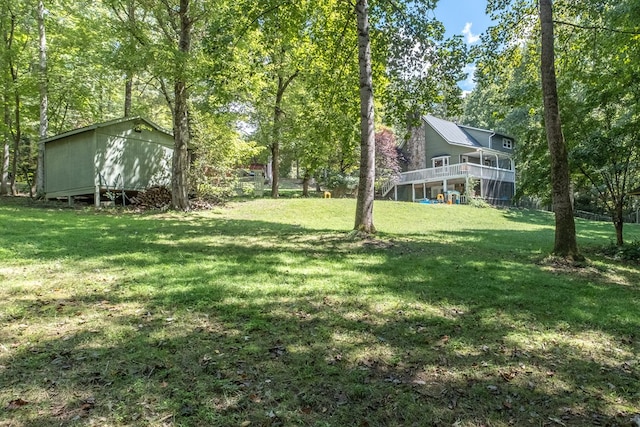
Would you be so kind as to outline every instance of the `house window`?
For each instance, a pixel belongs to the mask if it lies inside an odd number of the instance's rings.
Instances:
[[[450,156],[442,156],[438,157],[434,157],[432,160],[432,167],[439,167],[448,166],[449,162]]]
[[[512,140],[507,138],[503,138],[503,148],[505,149],[509,149],[509,150],[513,149],[513,142]]]

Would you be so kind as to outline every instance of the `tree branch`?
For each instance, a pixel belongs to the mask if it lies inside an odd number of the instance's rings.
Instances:
[[[615,29],[607,27],[597,26],[581,25],[559,20],[553,20],[554,24],[570,26],[571,27],[589,30],[603,30],[609,32],[621,34],[634,35],[640,35],[640,31],[623,30]]]

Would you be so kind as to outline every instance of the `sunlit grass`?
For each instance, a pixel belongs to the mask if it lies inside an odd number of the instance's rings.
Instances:
[[[4,383],[0,391],[0,424],[14,426],[75,424],[90,425],[451,425],[466,426],[544,425],[554,418],[568,425],[623,424],[637,411],[640,352],[636,330],[640,330],[639,266],[620,264],[593,254],[586,266],[559,265],[545,261],[553,242],[553,216],[540,212],[377,202],[373,213],[378,234],[369,240],[351,238],[356,201],[345,199],[265,199],[236,203],[209,212],[132,214],[127,212],[31,206],[2,199],[0,205],[0,375]],[[615,236],[610,223],[577,222],[580,246],[586,249],[608,244]],[[640,228],[626,225],[627,240],[639,239]],[[27,403],[14,409],[17,398]]]

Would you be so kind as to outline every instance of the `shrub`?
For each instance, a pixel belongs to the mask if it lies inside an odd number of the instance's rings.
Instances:
[[[625,244],[622,246],[618,246],[613,243],[608,245],[603,248],[604,255],[611,257],[618,260],[626,261],[630,261],[640,263],[640,240]]]

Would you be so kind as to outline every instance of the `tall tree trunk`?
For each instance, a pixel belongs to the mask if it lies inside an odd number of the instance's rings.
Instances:
[[[374,120],[374,106],[370,44],[368,16],[368,0],[357,0],[356,7],[360,78],[361,128],[361,149],[359,181],[354,229],[366,233],[374,233],[373,216],[374,188],[375,176],[375,143]]]
[[[272,177],[271,198],[279,198],[279,164],[280,166],[279,156],[281,133],[281,122],[283,115],[281,104],[283,92],[279,89],[282,85],[282,77],[279,77],[279,84],[274,111],[274,116],[272,140],[271,146],[272,168]]]
[[[614,200],[615,204],[616,204],[613,219],[614,226],[616,233],[616,242],[617,246],[623,246],[624,244],[623,232],[624,218],[624,210],[623,212],[624,204],[624,197],[620,200]]]
[[[18,87],[18,75],[17,70],[10,60],[10,65],[12,77],[15,102],[14,109],[14,130],[13,134],[14,142],[13,159],[12,157],[10,185],[12,195],[17,195],[17,190],[16,181],[18,174],[18,161],[21,149],[20,145],[22,137],[21,132],[21,116],[20,112],[21,104],[21,99]]]
[[[559,109],[555,68],[554,36],[552,0],[540,0],[539,9],[541,28],[541,69],[542,89],[544,105],[544,118],[547,138],[551,161],[551,172],[553,204],[555,215],[555,233],[554,254],[563,257],[577,259],[582,258],[578,251],[574,218],[570,195],[570,186],[568,156],[567,150],[562,131]]]
[[[38,147],[36,177],[36,195],[39,197],[44,197],[45,185],[45,175],[44,164],[45,148],[44,139],[46,139],[48,131],[48,107],[47,60],[46,49],[47,49],[45,28],[44,15],[44,7],[43,0],[38,0],[38,7],[39,48],[39,78],[40,100],[40,123]]]
[[[127,72],[125,86],[124,114],[124,117],[130,117],[132,110],[132,101],[133,79],[134,72],[130,69]],[[135,25],[135,2],[131,0],[128,3],[128,8],[127,12],[128,20],[131,30],[134,31]]]
[[[133,80],[132,73],[128,72],[125,84],[125,92],[124,113],[124,117],[130,117],[132,108],[132,96]]]
[[[282,103],[285,91],[291,83],[299,74],[299,70],[296,70],[293,74],[286,78],[282,76],[278,75],[278,85],[274,109],[274,117],[271,149],[272,161],[272,181],[271,198],[279,198],[279,168],[280,163],[279,154],[282,135],[282,121],[284,117],[284,113],[282,109]]]
[[[303,197],[309,197],[309,189],[310,175],[305,170],[305,173],[303,177],[303,183],[302,181],[303,187],[303,191],[302,193]]]
[[[3,96],[3,121],[5,128],[3,136],[3,147],[1,159],[2,161],[0,172],[0,196],[9,194],[9,182],[10,148],[10,141],[11,137],[10,130],[11,121],[10,116],[11,114],[9,102],[9,91],[5,83],[5,86]]]
[[[177,210],[185,211],[189,209],[188,190],[188,171],[189,167],[188,154],[188,145],[190,140],[188,98],[186,76],[187,57],[191,47],[191,36],[192,22],[189,12],[189,0],[180,0],[180,38],[178,48],[180,56],[177,60],[177,71],[174,86],[174,148],[172,170],[172,207]]]

